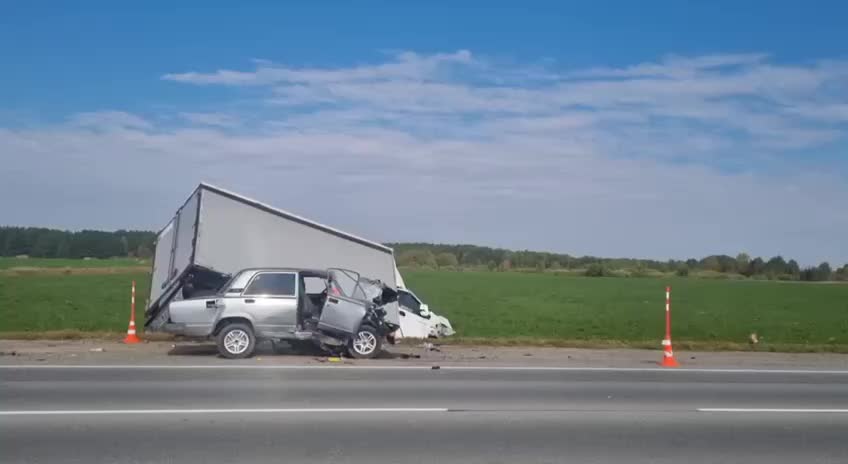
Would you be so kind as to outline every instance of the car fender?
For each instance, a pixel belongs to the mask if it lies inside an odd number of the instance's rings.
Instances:
[[[239,311],[237,312],[232,312],[224,310],[223,312],[219,313],[215,321],[214,325],[216,334],[222,321],[235,318],[247,320],[255,330],[256,328],[255,319],[248,313]]]

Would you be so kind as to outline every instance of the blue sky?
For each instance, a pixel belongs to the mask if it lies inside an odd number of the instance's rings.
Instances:
[[[7,168],[0,172],[0,222],[67,227],[158,228],[197,181],[206,180],[375,239],[462,242],[597,255],[678,258],[716,253],[792,256],[806,262],[848,262],[848,213],[848,39],[845,2],[490,2],[361,2],[342,4],[311,2],[255,2],[242,6],[221,2],[146,2],[123,8],[115,2],[34,2],[0,5],[0,54],[4,61],[0,93],[0,159]],[[328,211],[321,205],[342,201],[342,211]],[[317,192],[321,177],[334,180]]]

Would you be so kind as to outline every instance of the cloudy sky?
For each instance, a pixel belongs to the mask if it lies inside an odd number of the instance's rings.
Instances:
[[[840,3],[745,2],[745,8],[719,2],[686,7],[680,2],[660,2],[636,9],[628,3],[594,2],[558,8],[557,3],[537,3],[519,8],[491,2],[467,3],[461,8],[403,6],[385,1],[319,8],[312,2],[276,6],[172,8],[169,3],[145,3],[145,9],[117,9],[109,3],[34,4],[8,7],[0,17],[0,54],[4,59],[0,90],[0,224],[102,229],[161,227],[199,181],[206,181],[374,240],[464,243],[607,256],[682,258],[718,253],[795,257],[803,264],[848,262],[848,34],[842,20],[848,12]]]

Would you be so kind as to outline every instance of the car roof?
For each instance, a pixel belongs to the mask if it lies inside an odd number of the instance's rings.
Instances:
[[[300,275],[315,277],[325,277],[329,274],[327,270],[310,269],[297,268],[275,267],[255,267],[253,268],[247,268],[243,269],[238,273],[247,272],[296,272],[302,274]]]

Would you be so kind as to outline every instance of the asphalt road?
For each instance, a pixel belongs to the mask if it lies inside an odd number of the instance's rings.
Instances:
[[[372,462],[376,463],[443,462],[720,463],[848,463],[848,373],[543,369],[443,369],[303,368],[263,368],[240,364],[231,368],[200,366],[196,368],[0,368],[0,460],[4,462]]]

